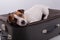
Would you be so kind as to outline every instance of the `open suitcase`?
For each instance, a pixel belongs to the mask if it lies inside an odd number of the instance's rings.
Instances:
[[[21,27],[16,25],[10,25],[10,24],[6,22],[8,14],[4,15],[1,15],[0,18],[0,25],[5,24],[5,31],[1,32],[3,33],[2,36],[3,34],[2,39],[2,40],[49,40],[49,39],[54,37],[58,35],[60,35],[60,10],[53,9],[49,9],[50,15],[49,14],[48,19],[40,21],[35,22],[27,25],[25,27]],[[10,35],[10,36],[9,37],[9,35]],[[4,38],[5,36],[5,39]]]

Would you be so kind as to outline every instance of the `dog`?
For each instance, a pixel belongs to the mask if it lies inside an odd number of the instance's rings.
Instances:
[[[24,12],[24,15],[28,17],[24,17],[27,19],[28,23],[30,23],[42,20],[43,19],[43,20],[48,18],[49,12],[49,7],[42,5],[34,5],[34,6]],[[44,18],[42,18],[42,17],[43,17]]]
[[[28,24],[29,23],[31,23],[42,20],[42,16],[43,17],[43,20],[48,18],[49,12],[49,8],[47,6],[41,5],[36,5],[34,6],[29,9],[25,11],[23,9],[17,10],[18,11],[11,13],[13,14],[9,14],[8,21],[12,23],[15,23],[21,26],[24,26]],[[44,15],[44,18],[43,16]]]
[[[24,11],[25,10],[21,9],[14,12],[10,13],[9,14],[7,19],[7,23],[8,21],[11,25],[12,22],[12,24],[16,24],[20,26],[24,26],[28,23],[27,22],[24,18],[23,13],[24,15]]]

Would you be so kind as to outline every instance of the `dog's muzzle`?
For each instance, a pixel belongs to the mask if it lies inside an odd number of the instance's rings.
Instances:
[[[27,20],[16,15],[13,16],[17,19],[17,22],[16,23],[20,26],[26,26],[28,22],[27,21]]]

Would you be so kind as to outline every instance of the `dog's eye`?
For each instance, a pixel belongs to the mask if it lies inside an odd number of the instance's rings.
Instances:
[[[18,19],[14,18],[14,22],[17,22],[17,20]]]

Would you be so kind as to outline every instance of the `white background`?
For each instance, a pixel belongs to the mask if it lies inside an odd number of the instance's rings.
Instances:
[[[41,4],[49,6],[51,8],[60,9],[60,3],[59,5],[60,1],[58,0],[0,0],[0,16],[2,14],[6,14],[10,12],[14,11],[18,9],[25,9],[25,10],[31,7],[36,4]]]

